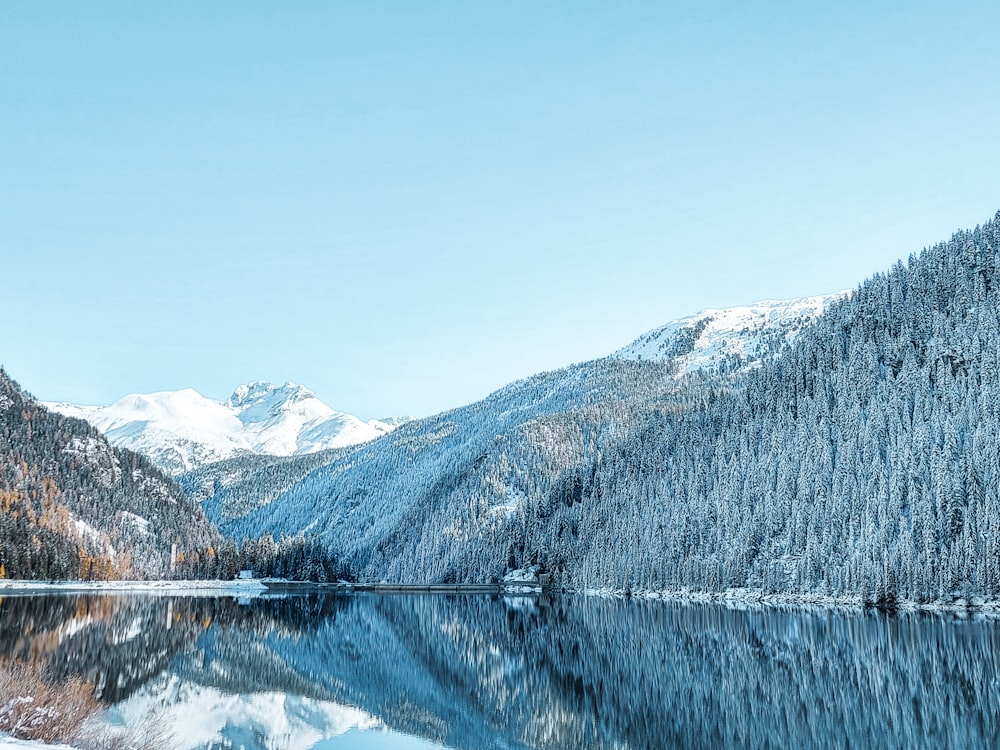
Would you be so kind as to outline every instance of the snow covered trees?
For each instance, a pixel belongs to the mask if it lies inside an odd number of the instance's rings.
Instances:
[[[0,562],[9,578],[92,578],[161,576],[166,570],[172,542],[189,554],[197,554],[218,540],[218,534],[197,505],[184,496],[179,487],[141,456],[111,447],[95,429],[82,421],[55,414],[42,407],[0,370]]]

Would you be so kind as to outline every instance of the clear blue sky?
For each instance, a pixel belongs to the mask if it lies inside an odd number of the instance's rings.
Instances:
[[[105,404],[127,393],[191,387],[218,399],[252,378],[301,382],[333,406],[367,417],[404,413],[423,415],[474,400],[513,379],[607,353],[668,320],[706,308],[847,289],[902,256],[990,218],[1000,206],[1000,3],[539,2],[45,2],[0,3],[0,361],[28,390],[45,399]]]

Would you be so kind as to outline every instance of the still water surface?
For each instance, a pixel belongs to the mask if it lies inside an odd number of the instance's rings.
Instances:
[[[111,724],[134,724],[150,716],[173,734],[172,747],[272,749],[417,748],[737,748],[1000,747],[1000,624],[992,620],[921,615],[729,609],[717,606],[568,597],[547,599],[470,596],[311,595],[272,599],[49,595],[0,599],[0,656],[45,664],[55,680],[79,675],[95,686]]]

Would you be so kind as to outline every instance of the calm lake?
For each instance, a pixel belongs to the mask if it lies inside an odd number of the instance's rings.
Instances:
[[[526,748],[889,748],[1000,747],[1000,623],[993,620],[930,615],[729,609],[717,606],[578,597],[392,596],[357,594],[254,599],[83,595],[9,596],[0,600],[0,653],[4,659],[43,663],[56,681],[78,675],[96,687],[99,700],[111,707],[103,720],[116,726],[148,720],[172,734],[171,747],[190,748]]]

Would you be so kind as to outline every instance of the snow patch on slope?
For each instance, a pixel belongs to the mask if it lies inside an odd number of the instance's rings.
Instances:
[[[183,473],[205,464],[247,454],[297,455],[366,442],[391,431],[397,425],[377,420],[364,421],[352,415],[332,409],[306,388],[289,382],[281,387],[261,380],[237,388],[226,402],[211,401],[193,389],[129,395],[111,405],[102,407],[49,403],[47,407],[64,415],[84,419],[106,435],[112,444],[147,455],[161,468],[172,474]]]
[[[823,313],[829,305],[847,296],[848,292],[788,300],[770,300],[727,309],[709,309],[669,323],[645,334],[629,345],[611,355],[615,358],[642,361],[675,360],[678,376],[695,370],[739,369],[756,366],[763,359],[778,352]]]

